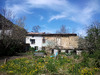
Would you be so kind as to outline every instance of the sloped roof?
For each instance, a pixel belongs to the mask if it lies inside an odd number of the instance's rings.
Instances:
[[[27,35],[28,36],[77,36],[77,34],[71,33],[66,33],[62,34],[58,33],[60,34],[56,33],[58,34],[54,33],[43,33],[45,32],[41,33],[28,32]]]

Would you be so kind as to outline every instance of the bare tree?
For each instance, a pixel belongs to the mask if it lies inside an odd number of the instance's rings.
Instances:
[[[33,26],[32,30],[34,31],[32,32],[36,32],[35,33],[40,31],[41,27],[38,25],[34,26]]]
[[[49,54],[51,50],[54,49],[59,49],[57,50],[61,49],[61,36],[57,34],[58,35],[53,35],[55,36],[51,39],[46,39],[47,41],[47,50],[46,50]]]
[[[78,43],[78,48],[81,49],[87,49],[87,44],[89,46],[87,41],[86,41],[85,37],[79,36]]]
[[[16,21],[16,25],[20,26],[18,27],[24,28],[25,27],[25,23],[24,22],[26,18],[25,16],[22,17],[17,19]]]
[[[68,30],[67,30],[65,25],[62,25],[59,30],[56,31],[56,33],[62,33],[60,34],[68,33]]]
[[[12,12],[11,11],[6,9],[2,9],[0,13],[0,34],[1,34],[0,38],[1,42],[0,43],[2,43],[1,46],[2,44],[2,48],[4,48],[5,52],[3,53],[8,53],[6,52],[11,53],[10,51],[12,51],[10,50],[15,51],[13,49],[15,44],[15,46],[19,44],[20,44],[20,43],[25,41],[26,30],[24,28],[25,23],[24,25],[24,19],[19,19],[16,21],[16,19]],[[16,25],[11,22],[16,22],[16,24],[18,25]]]

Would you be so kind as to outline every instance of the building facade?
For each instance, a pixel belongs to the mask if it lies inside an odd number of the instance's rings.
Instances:
[[[38,50],[43,50],[47,48],[51,48],[52,49],[56,48],[63,49],[77,49],[78,47],[78,38],[77,34],[52,34],[38,33],[29,32],[26,37],[26,44],[28,44],[32,47]]]

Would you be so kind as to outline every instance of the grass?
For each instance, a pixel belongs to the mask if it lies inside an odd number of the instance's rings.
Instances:
[[[60,74],[65,75],[63,74],[72,75],[93,75],[98,74],[100,73],[100,69],[92,65],[90,66],[89,67],[88,62],[83,62],[85,61],[81,60],[80,59],[82,58],[78,56],[72,56],[74,57],[70,56],[71,57],[64,55],[62,57],[62,53],[61,55],[58,55],[57,58],[52,57],[48,56],[44,57],[46,58],[36,57],[26,57],[18,58],[11,60],[10,60],[5,64],[1,64],[0,67],[0,74],[11,75],[37,75],[41,74],[52,75],[56,74],[60,75],[58,74],[62,75]],[[81,63],[75,61],[78,60],[80,60],[80,62]],[[88,65],[83,65],[86,63]],[[84,58],[84,60],[88,60],[86,59]],[[89,61],[88,59],[89,63],[91,60]],[[33,53],[28,53],[31,54]]]

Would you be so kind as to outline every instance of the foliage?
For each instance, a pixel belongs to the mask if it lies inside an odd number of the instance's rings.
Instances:
[[[46,54],[46,51],[44,50],[40,50],[36,52],[41,52]]]
[[[83,58],[82,63],[81,62],[82,66],[87,67],[85,66],[90,67],[88,66],[89,60],[89,54],[84,51],[82,54]]]
[[[74,55],[74,59],[79,59],[81,57],[78,55]]]
[[[61,52],[60,55],[66,55],[66,53],[65,52]]]
[[[35,48],[31,47],[30,46],[29,50],[34,52],[35,50]]]
[[[66,53],[66,56],[71,56],[73,54],[69,53]]]
[[[70,64],[68,67],[70,68],[68,69],[69,73],[72,73],[74,75],[78,75],[79,74],[78,70],[80,69],[80,64]]]
[[[87,33],[86,40],[88,44],[87,48],[88,48],[90,53],[94,53],[92,52],[98,49],[100,49],[100,41],[99,43],[100,39],[100,23],[99,22],[95,22],[87,29]]]
[[[80,74],[83,75],[94,75],[93,70],[90,69],[86,67],[86,68],[79,70]]]
[[[99,68],[100,66],[100,22],[93,22],[87,29],[87,36],[83,38],[79,38],[79,48],[85,49],[89,51],[87,52],[89,53],[85,52],[82,54],[83,58],[82,63],[81,61],[82,66],[89,67],[94,66]],[[91,62],[93,63],[90,63]]]
[[[24,57],[22,58],[17,58],[13,60],[8,61],[6,64],[4,64],[0,65],[0,73],[3,73],[4,72],[8,74],[18,75],[22,74],[23,75],[31,75],[46,74],[60,74],[75,75],[84,75],[88,74],[86,75],[92,75],[96,73],[94,72],[99,72],[100,70],[100,69],[92,65],[91,67],[85,66],[84,67],[81,63],[83,62],[78,63],[74,61],[76,60],[72,58],[69,58],[66,56],[57,55],[59,56],[57,58],[46,56],[48,57],[42,58],[34,58],[34,57],[29,59],[29,58]]]
[[[95,52],[94,50],[94,54],[90,54],[89,57],[95,59],[94,64],[96,67],[100,67],[100,50],[96,50]]]
[[[53,59],[49,59],[48,63],[46,65],[47,70],[51,72],[52,74],[52,72],[56,73],[57,71],[56,64],[55,66],[55,61]]]

